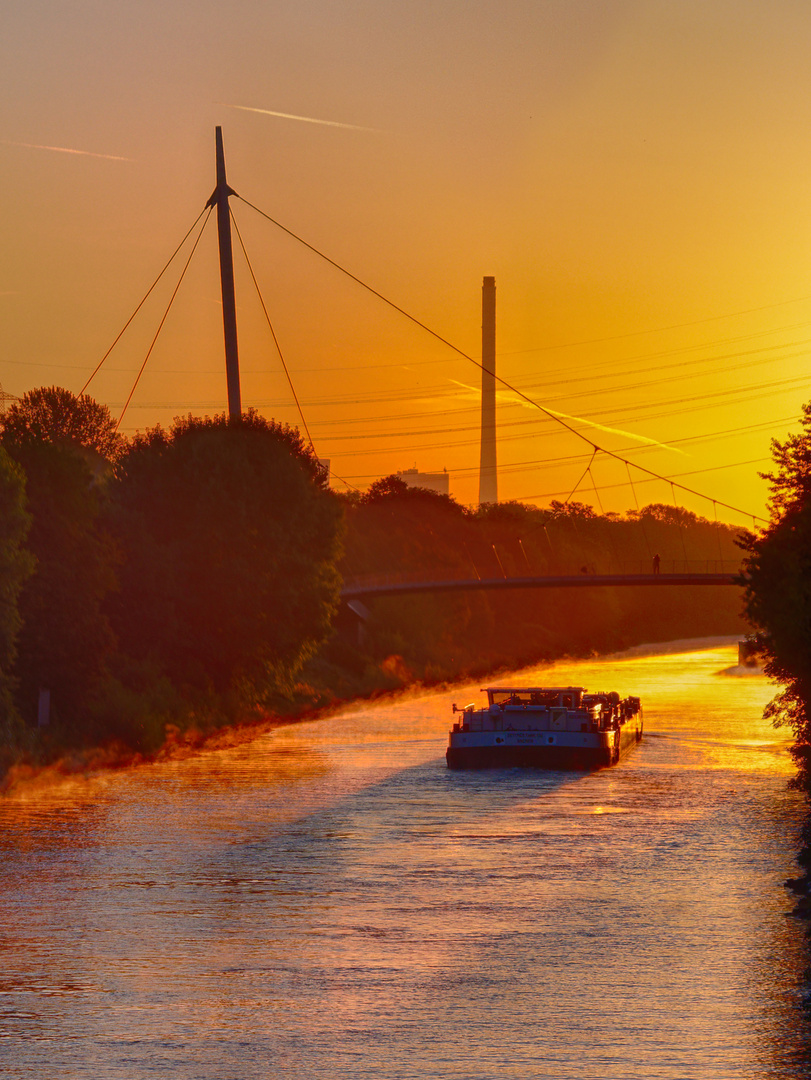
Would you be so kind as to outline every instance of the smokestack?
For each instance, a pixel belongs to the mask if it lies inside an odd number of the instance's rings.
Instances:
[[[495,367],[496,361],[495,338],[496,303],[495,277],[484,277],[482,289],[482,386],[481,409],[481,444],[479,498],[479,505],[498,502],[497,473],[495,399]]]

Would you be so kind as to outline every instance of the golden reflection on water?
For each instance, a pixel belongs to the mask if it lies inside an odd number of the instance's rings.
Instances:
[[[471,687],[358,706],[326,719],[267,731],[189,755],[125,769],[19,785],[0,805],[4,866],[0,902],[5,971],[0,984],[0,1047],[9,1046],[25,1077],[170,1075],[181,1080],[226,1076],[373,1077],[379,1080],[512,1077],[736,1080],[793,1074],[785,1063],[802,1051],[801,1020],[791,997],[803,960],[802,929],[786,918],[790,903],[780,883],[791,871],[800,807],[785,785],[791,770],[786,737],[761,718],[772,688],[758,675],[731,674],[735,648],[727,645],[659,656],[634,655],[530,669],[512,677],[513,682],[583,684],[642,696],[647,732],[641,744],[614,769],[583,775],[513,770],[454,774],[443,766],[451,702],[473,698]]]

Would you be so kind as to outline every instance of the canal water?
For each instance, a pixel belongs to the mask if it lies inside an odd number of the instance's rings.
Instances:
[[[0,1076],[27,1078],[252,1080],[259,1077],[417,1080],[514,1078],[724,1080],[809,1076],[801,985],[805,961],[803,927],[781,882],[793,873],[801,806],[786,786],[792,771],[783,736],[760,718],[771,691],[763,677],[735,669],[736,650],[728,641],[529,669],[508,680],[532,684],[574,684],[643,697],[646,737],[617,768],[588,775],[516,770],[451,773],[443,763],[452,704],[475,700],[479,686],[346,709],[329,719],[277,729],[240,744],[124,771],[21,786],[0,802],[0,937]]]

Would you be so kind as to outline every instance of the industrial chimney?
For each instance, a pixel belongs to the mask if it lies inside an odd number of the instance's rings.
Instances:
[[[495,368],[496,360],[495,337],[496,294],[494,277],[484,277],[482,289],[482,384],[481,407],[481,439],[479,505],[498,502],[497,479],[495,396]]]

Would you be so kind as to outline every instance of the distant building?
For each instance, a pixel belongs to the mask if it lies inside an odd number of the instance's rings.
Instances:
[[[409,487],[424,488],[449,496],[449,474],[446,469],[440,473],[425,473],[413,468],[397,472],[395,476],[404,481]]]

